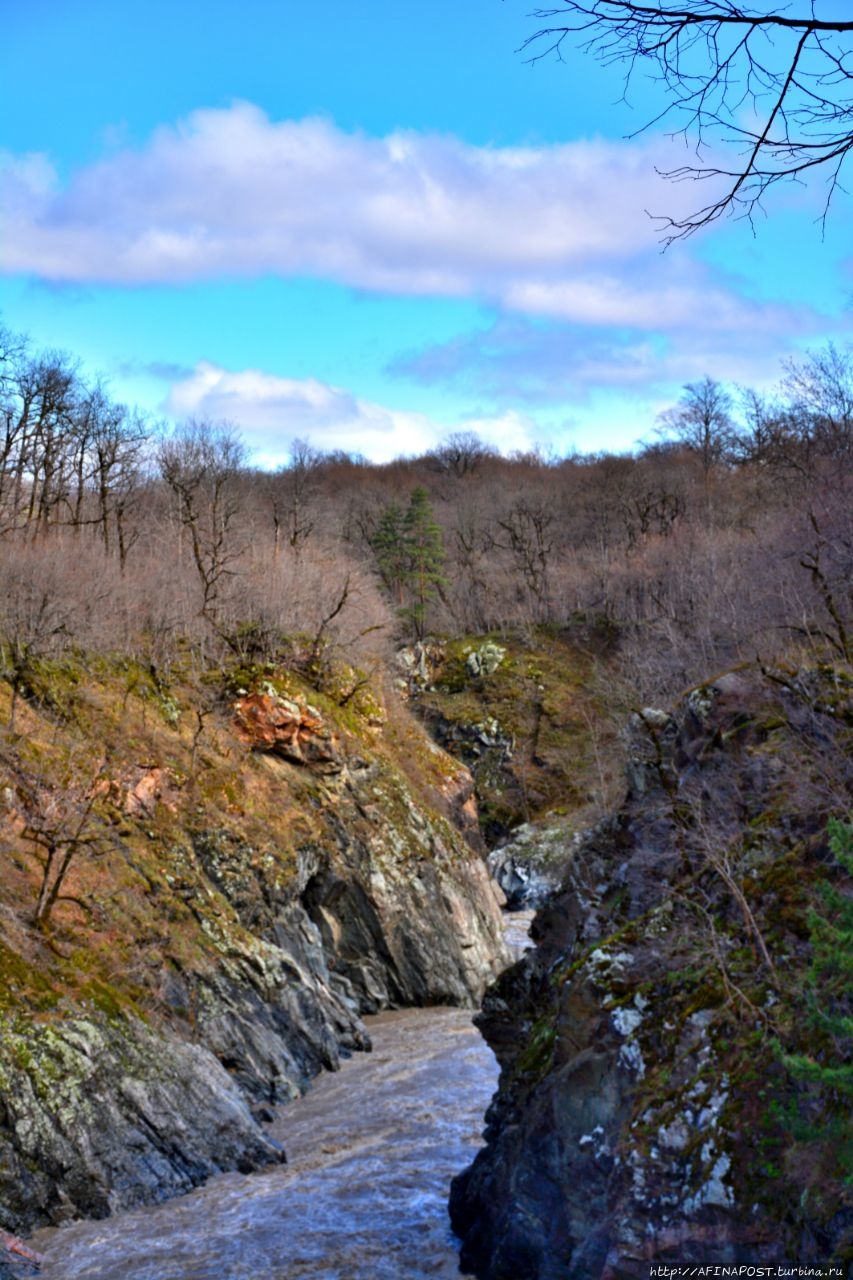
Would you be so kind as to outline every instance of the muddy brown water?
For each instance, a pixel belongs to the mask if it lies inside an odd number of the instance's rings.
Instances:
[[[340,1071],[320,1077],[305,1097],[279,1110],[270,1131],[286,1148],[288,1164],[250,1175],[222,1174],[192,1193],[155,1207],[124,1212],[103,1221],[83,1221],[38,1233],[29,1243],[44,1255],[42,1280],[443,1280],[459,1275],[456,1243],[447,1219],[449,1181],[471,1161],[482,1140],[483,1117],[498,1079],[495,1059],[473,1025],[471,1011],[435,1008],[386,1013],[367,1020],[374,1049],[346,1060]],[[530,912],[507,916],[507,940],[516,955],[525,948]]]

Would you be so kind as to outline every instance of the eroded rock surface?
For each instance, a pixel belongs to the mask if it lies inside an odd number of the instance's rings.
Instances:
[[[563,882],[574,850],[578,847],[581,839],[566,822],[544,822],[540,824],[525,824],[515,829],[510,839],[490,852],[486,861],[490,872],[506,897],[508,906],[514,910],[542,907]]]
[[[308,704],[275,694],[257,693],[244,695],[235,705],[235,719],[240,735],[253,749],[272,752],[297,763],[321,767],[326,771],[336,772],[342,765],[339,742],[324,722],[320,712]]]

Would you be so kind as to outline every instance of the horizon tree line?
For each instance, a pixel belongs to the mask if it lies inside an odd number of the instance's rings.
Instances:
[[[0,643],[3,671],[21,693],[39,656],[71,645],[144,653],[160,664],[189,651],[203,664],[226,654],[314,653],[331,646],[369,664],[370,653],[435,632],[474,633],[540,625],[569,626],[586,619],[615,630],[638,685],[655,692],[687,683],[695,669],[798,641],[849,656],[853,622],[850,491],[853,456],[853,354],[831,345],[788,363],[775,394],[733,388],[708,377],[686,384],[677,403],[660,416],[653,439],[632,453],[504,456],[473,432],[457,432],[420,457],[378,464],[295,440],[287,464],[271,472],[253,468],[236,425],[193,420],[170,428],[112,400],[104,381],[84,379],[77,362],[62,352],[34,352],[5,329],[0,334]]]

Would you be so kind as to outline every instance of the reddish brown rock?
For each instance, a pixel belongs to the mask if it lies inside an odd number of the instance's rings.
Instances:
[[[235,704],[235,718],[239,736],[255,750],[270,752],[297,763],[324,767],[324,771],[337,771],[343,766],[335,737],[325,726],[321,716],[314,708],[276,695],[259,693],[246,696]]]

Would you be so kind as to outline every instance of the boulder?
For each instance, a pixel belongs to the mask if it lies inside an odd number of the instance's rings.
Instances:
[[[512,910],[542,907],[562,884],[573,852],[580,840],[569,824],[560,822],[545,822],[534,824],[525,824],[515,829],[510,840],[490,852],[487,858],[489,870],[506,897],[508,907]]]

